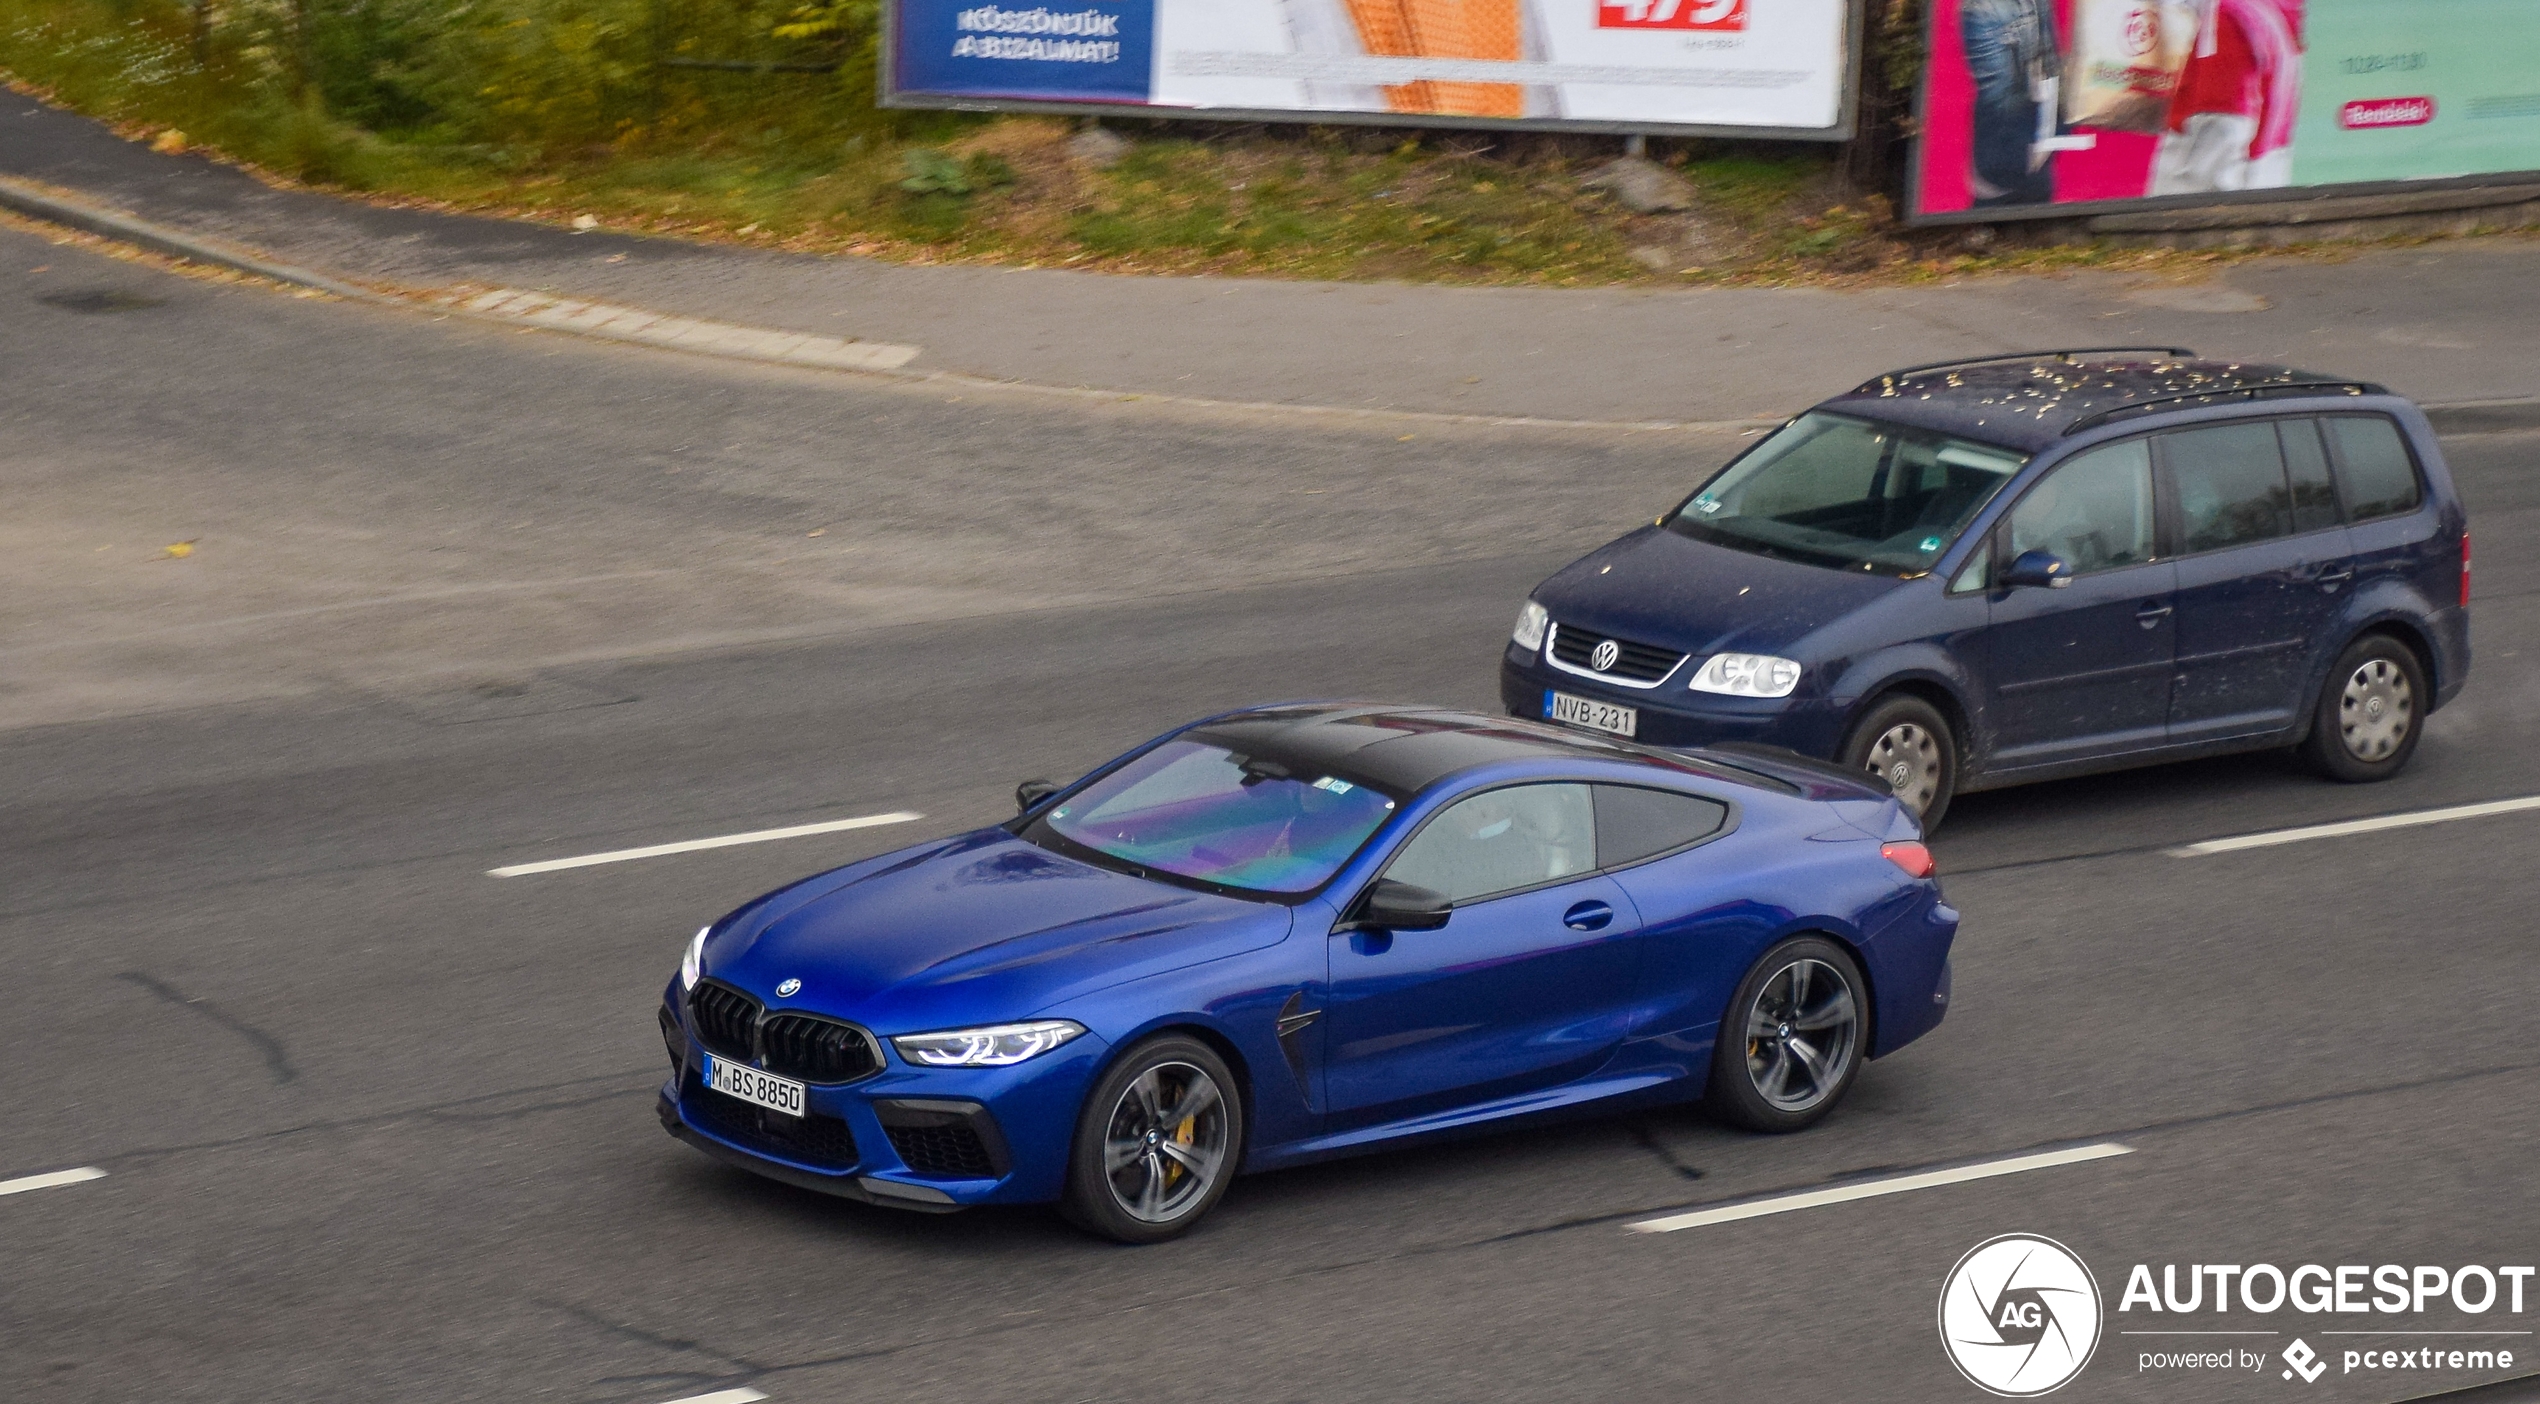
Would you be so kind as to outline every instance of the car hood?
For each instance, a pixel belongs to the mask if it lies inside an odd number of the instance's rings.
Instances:
[[[1533,594],[1558,623],[1697,655],[1733,651],[1788,655],[1796,641],[1891,591],[1903,582],[1892,576],[1814,565],[1708,544],[1651,525],[1619,539],[1552,575]]]
[[[708,946],[707,972],[775,1006],[865,1021],[884,1034],[1026,1017],[1069,998],[1108,986],[1275,943],[1288,933],[1290,908],[1197,892],[1094,867],[990,829],[872,860],[798,883],[744,909]],[[788,978],[802,981],[794,995],[777,998],[776,988]]]

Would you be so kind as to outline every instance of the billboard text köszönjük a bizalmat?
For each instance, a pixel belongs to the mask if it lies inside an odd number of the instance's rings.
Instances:
[[[1852,0],[1080,0],[1042,5],[959,0],[884,0],[891,22],[885,102],[902,106],[1083,110],[1160,109],[1155,115],[1492,125],[1657,132],[1704,131],[1836,139],[1850,134]]]
[[[2069,207],[2168,197],[2206,201],[2280,189],[2540,171],[2540,4],[2532,0],[1929,0],[1928,55],[1914,183],[1914,214],[1925,218],[1997,218],[2069,212]]]

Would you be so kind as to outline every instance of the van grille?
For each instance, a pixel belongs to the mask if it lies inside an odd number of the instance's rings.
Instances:
[[[1685,654],[1566,625],[1556,626],[1549,650],[1556,662],[1589,674],[1647,684],[1663,681],[1682,661]],[[1616,646],[1615,657],[1607,668],[1597,669],[1594,661],[1600,645],[1610,642]]]

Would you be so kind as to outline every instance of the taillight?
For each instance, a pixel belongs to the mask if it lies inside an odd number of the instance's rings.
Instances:
[[[1936,872],[1936,864],[1927,847],[1920,842],[1906,841],[1883,842],[1881,849],[1882,856],[1916,879],[1928,879]]]
[[[2471,542],[2469,532],[2464,527],[2460,540],[2459,604],[2465,608],[2470,604],[2472,573]]]

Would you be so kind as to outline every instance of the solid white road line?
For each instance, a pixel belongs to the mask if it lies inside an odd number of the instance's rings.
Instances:
[[[0,1181],[0,1196],[84,1182],[105,1177],[106,1172],[93,1166],[72,1169]]]
[[[767,1395],[752,1388],[741,1387],[666,1402],[669,1404],[748,1404],[767,1399]]]
[[[2209,840],[2168,849],[2173,857],[2194,857],[2393,829],[2456,821],[2540,809],[2540,795],[2380,816]]]
[[[2131,1147],[2110,1142],[1947,1169],[1864,1181],[1817,1190],[1745,1202],[1631,1223],[1625,1227],[1634,1232],[1662,1233],[2065,1165],[2091,1161],[2131,1153]]]
[[[489,876],[504,878],[643,859],[659,856],[911,822],[926,817],[918,812],[894,812],[883,814],[749,832],[500,867],[488,871]]]

